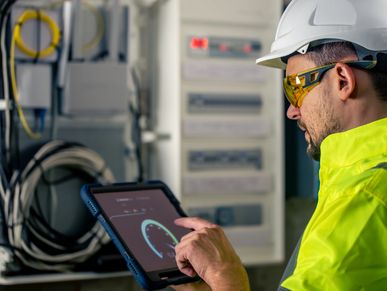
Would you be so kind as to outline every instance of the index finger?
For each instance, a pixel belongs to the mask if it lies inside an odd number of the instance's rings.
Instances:
[[[197,230],[208,227],[208,228],[213,227],[217,226],[216,225],[210,222],[200,218],[196,217],[183,217],[175,220],[175,223],[176,225],[191,229]]]

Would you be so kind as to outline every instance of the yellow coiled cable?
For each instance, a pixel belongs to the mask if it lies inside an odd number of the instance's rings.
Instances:
[[[39,10],[25,10],[19,18],[15,26],[14,31],[14,35],[16,44],[21,51],[27,55],[33,58],[38,58],[42,57],[43,58],[48,56],[55,52],[60,40],[60,30],[58,26],[54,20],[47,14]],[[50,44],[44,49],[40,51],[36,51],[28,47],[24,42],[22,37],[21,28],[24,23],[29,20],[39,20],[46,23],[51,32],[51,36],[52,38]]]
[[[101,41],[105,33],[104,19],[102,15],[95,6],[90,3],[87,1],[83,1],[82,4],[86,7],[87,7],[89,11],[93,14],[96,21],[96,25],[97,29],[96,33],[90,41],[85,44],[84,44],[82,49],[84,53],[85,53],[91,50],[98,45]]]
[[[60,31],[54,20],[49,16],[42,11],[30,10],[26,10],[20,17],[14,28],[12,37],[11,41],[10,54],[10,62],[11,84],[14,97],[14,102],[23,128],[27,135],[32,139],[40,139],[41,135],[33,131],[30,127],[27,121],[22,108],[19,102],[19,98],[17,84],[16,80],[15,63],[15,44],[17,44],[21,51],[22,51],[27,55],[33,58],[46,57],[53,53],[58,45],[60,40]],[[22,39],[21,32],[21,27],[25,22],[31,19],[39,19],[47,23],[51,31],[52,35],[52,40],[49,46],[41,51],[35,51],[27,47]]]

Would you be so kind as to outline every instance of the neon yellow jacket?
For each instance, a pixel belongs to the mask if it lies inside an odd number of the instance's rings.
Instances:
[[[305,230],[301,242],[294,272],[280,286],[292,290],[326,290],[330,291],[339,290],[387,290],[387,118],[385,118],[341,133],[331,135],[324,140],[321,146],[320,183],[319,199],[317,207]]]

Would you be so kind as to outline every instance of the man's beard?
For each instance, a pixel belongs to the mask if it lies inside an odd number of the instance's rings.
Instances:
[[[329,92],[325,91],[323,96],[321,96],[322,100],[319,116],[319,118],[321,121],[321,126],[322,130],[318,136],[314,131],[314,137],[318,140],[313,140],[312,137],[311,132],[308,133],[310,137],[308,142],[307,140],[308,145],[307,149],[307,153],[312,159],[316,161],[320,161],[321,155],[321,144],[325,138],[334,133],[341,132],[343,127],[340,124],[334,109],[333,105],[329,103],[328,99],[325,94],[329,94]],[[304,125],[303,127],[307,129]],[[303,125],[301,121],[301,125]]]
[[[316,161],[320,161],[321,156],[321,152],[320,145],[321,147],[321,142],[317,144],[312,141],[312,139],[310,139],[310,141],[308,143],[307,150],[306,150],[308,155],[314,160]]]

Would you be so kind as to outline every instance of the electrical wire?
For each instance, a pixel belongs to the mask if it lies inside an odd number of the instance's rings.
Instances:
[[[84,44],[82,49],[84,53],[86,53],[94,48],[101,42],[103,37],[105,33],[105,27],[103,15],[101,14],[95,5],[93,5],[88,1],[82,1],[82,4],[86,7],[87,7],[89,11],[93,14],[96,21],[96,33],[90,41],[85,44]]]
[[[3,79],[2,83],[3,87],[3,94],[5,102],[5,108],[4,112],[5,122],[5,129],[4,144],[5,148],[6,162],[9,163],[10,161],[10,156],[11,124],[10,101],[8,73],[7,57],[5,40],[6,34],[6,27],[5,23],[7,18],[6,18],[4,23],[1,24],[1,33],[0,37],[2,57],[2,73]]]
[[[1,167],[0,174],[0,195],[4,219],[7,223],[6,228],[6,242],[0,245],[13,253],[24,265],[35,269],[55,271],[68,271],[78,263],[84,261],[96,252],[101,246],[109,241],[108,237],[99,223],[95,223],[87,232],[78,238],[70,237],[60,233],[51,227],[52,223],[46,221],[41,209],[36,209],[33,205],[40,206],[36,199],[36,189],[41,181],[48,182],[45,173],[56,167],[70,167],[82,172],[103,184],[114,182],[113,175],[104,162],[96,153],[82,146],[58,141],[52,141],[43,146],[20,173],[17,168],[7,168],[13,176],[8,177]],[[14,150],[13,135],[14,128],[12,123],[17,113],[21,123],[28,136],[35,139],[39,138],[40,134],[32,131],[29,126],[19,102],[16,78],[15,61],[15,49],[16,45],[26,54],[36,59],[50,53],[50,51],[44,50],[36,52],[32,50],[23,49],[23,45],[28,49],[23,42],[21,34],[21,25],[30,19],[34,19],[34,15],[25,16],[24,21],[18,21],[12,35],[8,58],[7,35],[6,23],[8,22],[10,10],[16,0],[5,0],[0,3],[0,43],[3,97],[6,102],[6,109],[4,113],[5,132],[1,139],[4,143],[5,161],[0,164],[4,166],[9,165],[11,161],[11,149]],[[85,44],[85,49],[93,48],[101,41],[104,34],[104,20],[102,15],[95,15],[97,23],[97,33],[90,42]],[[49,185],[67,180],[70,176],[54,181],[48,181]],[[57,47],[60,40],[55,45],[54,32],[49,48]],[[41,14],[35,18],[44,21]],[[100,12],[95,8],[96,13]],[[58,1],[62,3],[66,1]],[[49,26],[49,22],[45,21]]]
[[[15,57],[15,34],[13,34],[11,42],[10,55],[11,86],[13,93],[14,103],[20,119],[20,121],[24,130],[28,136],[30,138],[36,140],[40,139],[41,137],[40,133],[34,132],[30,127],[28,123],[24,114],[24,112],[21,105],[19,101],[19,98],[16,78]]]
[[[12,133],[11,114],[11,109],[9,83],[9,71],[6,40],[6,26],[12,6],[17,0],[6,0],[1,2],[0,7],[0,49],[1,59],[0,57],[2,71],[1,75],[3,99],[5,101],[3,130],[1,138],[2,143],[0,171],[0,197],[2,228],[6,231],[2,233],[0,248],[1,252],[1,267],[10,260],[12,256],[11,253],[15,250],[9,243],[6,227],[6,211],[4,205],[7,198],[11,196],[10,186],[8,182],[7,175],[4,168],[11,163],[11,137]]]
[[[87,233],[72,241],[72,247],[69,247],[69,240],[53,240],[53,233],[51,228],[47,229],[47,223],[39,215],[39,211],[33,210],[32,205],[35,200],[35,190],[46,173],[53,169],[65,167],[81,172],[103,184],[114,182],[114,176],[101,157],[93,151],[83,146],[62,141],[52,141],[42,146],[13,182],[12,187],[12,198],[6,195],[5,204],[5,214],[7,218],[9,241],[16,255],[25,265],[35,269],[43,270],[64,271],[71,269],[76,264],[84,261],[92,255],[104,244],[108,242],[109,238],[99,223],[95,223]],[[35,220],[39,217],[39,221]]]
[[[54,19],[53,19],[46,13],[41,10],[33,10],[29,9],[24,11],[18,19],[16,24],[14,28],[13,37],[17,47],[25,54],[30,57],[35,59],[44,58],[49,56],[55,52],[59,44],[60,40],[60,29]],[[24,42],[23,37],[21,31],[22,26],[29,20],[37,20],[46,23],[51,33],[51,41],[47,47],[39,51],[34,50],[28,47]]]
[[[53,53],[56,47],[58,46],[60,38],[60,31],[58,27],[52,19],[52,18],[43,12],[39,12],[34,10],[26,10],[19,18],[14,28],[11,41],[10,54],[11,87],[12,87],[16,109],[18,113],[22,126],[28,136],[32,139],[39,140],[41,137],[40,133],[33,131],[30,127],[27,121],[23,110],[21,104],[20,106],[18,91],[17,87],[15,61],[15,43],[27,55],[35,58],[46,57]],[[39,19],[46,22],[51,30],[52,34],[52,40],[50,45],[46,48],[41,51],[36,51],[32,50],[25,46],[21,36],[21,27],[27,20],[34,19]]]
[[[95,19],[96,23],[96,31],[95,35],[91,38],[91,40],[84,44],[82,48],[83,52],[86,53],[94,48],[100,44],[105,34],[105,23],[104,18],[102,14],[96,6],[91,1],[85,0],[81,0],[81,4],[86,7],[88,11],[92,14]],[[41,8],[48,9],[56,8],[62,5],[67,1],[72,1],[70,0],[60,0],[56,1],[53,1],[43,6]],[[21,48],[23,51],[24,46],[22,44]]]
[[[141,102],[140,98],[141,84],[138,76],[135,70],[132,68],[131,73],[133,82],[135,89],[133,94],[134,94],[132,101],[130,104],[129,108],[132,115],[132,139],[134,143],[135,147],[135,153],[137,161],[138,171],[138,176],[137,178],[138,182],[142,182],[144,179],[143,158],[142,149],[142,130],[140,122],[140,119],[142,115],[141,110]]]
[[[5,131],[4,136],[1,137],[4,142],[5,163],[9,165],[11,158],[11,152],[10,154],[11,146],[11,137],[12,133],[11,122],[11,105],[10,101],[9,78],[9,70],[7,53],[6,40],[6,24],[8,20],[10,11],[12,6],[17,0],[13,0],[9,1],[2,1],[0,8],[0,25],[1,29],[0,42],[1,62],[2,68],[2,79],[3,97],[5,101],[5,108],[4,112],[5,120]]]

